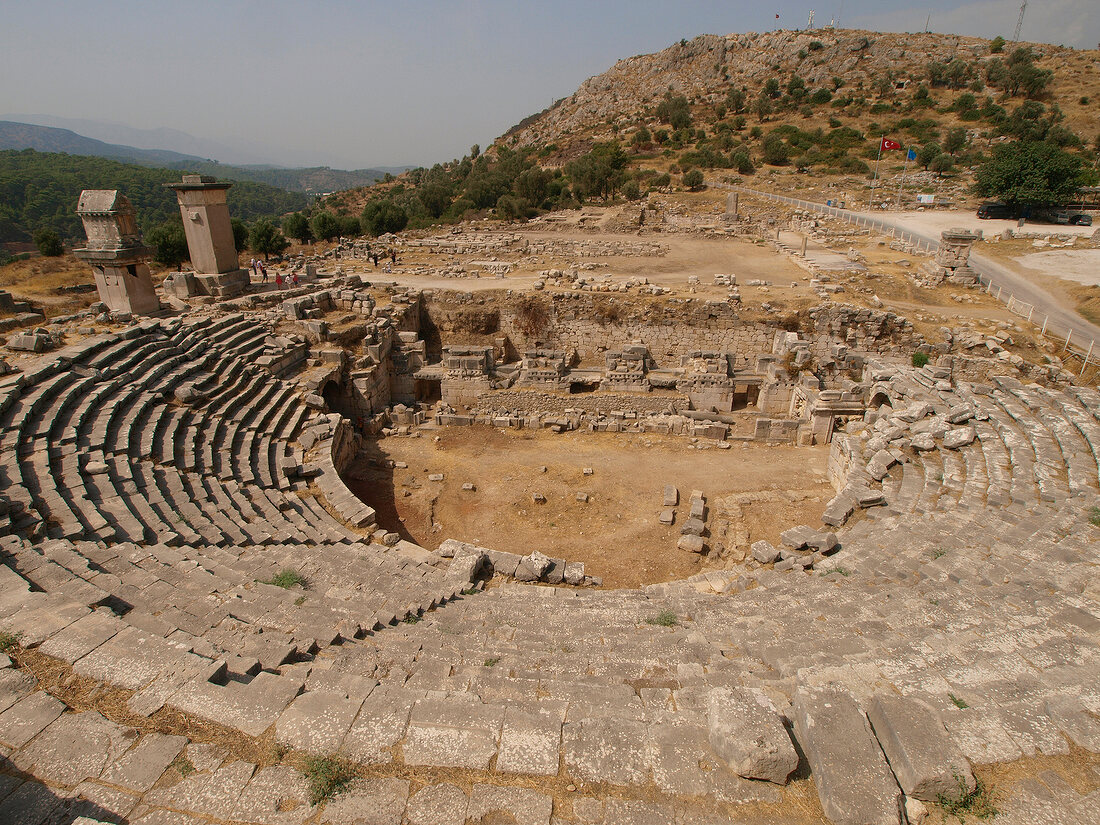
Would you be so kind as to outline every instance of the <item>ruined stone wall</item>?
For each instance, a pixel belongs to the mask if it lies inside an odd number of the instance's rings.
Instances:
[[[678,409],[689,409],[688,397],[681,395],[646,395],[590,394],[579,395],[557,394],[536,391],[504,390],[480,394],[473,406],[483,409],[505,411],[519,410],[525,412],[561,413],[568,409],[576,409],[591,413],[617,411],[644,413],[662,413],[674,406]]]
[[[796,320],[801,332],[809,337],[815,361],[827,362],[831,345],[845,342],[850,348],[878,352],[908,352],[922,342],[908,321],[891,313],[843,305],[830,305],[812,310],[800,317],[762,321],[745,319],[737,308],[726,303],[688,299],[651,302],[577,293],[557,293],[530,298],[497,300],[481,295],[440,296],[427,302],[426,310],[444,343],[453,335],[507,336],[517,351],[538,347],[568,351],[574,349],[586,360],[595,360],[604,351],[622,350],[638,341],[647,347],[659,366],[674,366],[681,354],[695,350],[733,352],[738,356],[738,365],[745,365],[757,354],[771,352],[777,331],[795,328]]]

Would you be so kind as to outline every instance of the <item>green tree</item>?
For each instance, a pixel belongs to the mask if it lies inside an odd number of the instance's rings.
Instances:
[[[934,157],[928,168],[939,176],[953,170],[953,161],[950,155],[944,153]]]
[[[737,170],[739,174],[746,175],[752,174],[756,171],[749,154],[746,150],[742,149],[734,152],[731,156],[731,165]]]
[[[546,199],[550,174],[538,166],[534,166],[520,173],[515,179],[513,186],[513,190],[516,196],[531,205],[538,206]]]
[[[774,105],[772,101],[766,94],[762,93],[756,100],[754,104],[753,110],[761,123],[774,111]]]
[[[998,54],[1002,52],[1007,41],[1003,37],[998,35],[991,41],[990,48],[990,52],[993,54]]]
[[[313,240],[313,235],[310,226],[309,218],[300,212],[296,212],[283,219],[283,229],[286,234],[304,244]]]
[[[789,162],[790,156],[789,148],[780,135],[773,132],[765,137],[762,146],[762,156],[765,163],[772,165],[784,165]]]
[[[340,232],[339,222],[336,217],[331,212],[323,211],[314,214],[310,221],[310,228],[313,236],[319,240],[328,241],[338,236]]]
[[[1088,182],[1088,174],[1080,158],[1046,142],[1032,141],[1019,141],[994,146],[991,158],[977,169],[975,191],[979,196],[996,198],[1012,206],[1029,206],[1067,203],[1080,187]]]
[[[252,225],[249,235],[249,246],[252,251],[264,255],[265,260],[272,254],[279,255],[289,246],[289,242],[283,234],[270,219],[261,219]]]
[[[33,233],[33,241],[38,250],[43,256],[50,257],[57,257],[63,255],[64,251],[64,247],[61,239],[58,233],[52,228],[42,228]]]
[[[917,161],[926,171],[934,159],[944,152],[939,145],[930,142],[921,147],[918,151],[917,156]]]
[[[145,233],[145,242],[155,249],[154,260],[163,265],[178,268],[184,261],[188,260],[189,252],[183,227],[179,219],[162,222]]]
[[[944,140],[944,151],[952,155],[957,155],[959,151],[965,147],[967,142],[967,130],[963,127],[956,127],[949,130]]]
[[[778,79],[774,78],[770,78],[765,83],[762,90],[762,94],[773,99],[780,97],[780,85]]]
[[[689,127],[692,121],[689,101],[683,96],[673,96],[671,92],[666,92],[665,97],[657,107],[656,112],[657,117],[661,120],[670,124],[672,128],[677,130]]]
[[[361,221],[364,229],[369,234],[376,237],[384,234],[400,232],[408,225],[408,214],[406,210],[389,199],[370,201],[363,210]]]
[[[685,186],[690,190],[694,191],[702,187],[704,178],[702,173],[699,169],[694,169],[685,173],[682,179]]]
[[[358,237],[362,232],[362,228],[360,220],[357,216],[351,215],[338,215],[337,220],[339,227],[339,235],[345,237]]]
[[[744,90],[736,87],[732,87],[727,91],[726,104],[727,110],[734,114],[739,114],[744,111],[746,100],[746,94]]]
[[[241,220],[237,218],[231,218],[231,227],[234,239],[235,250],[239,253],[246,249],[248,242],[249,230],[245,223]]]

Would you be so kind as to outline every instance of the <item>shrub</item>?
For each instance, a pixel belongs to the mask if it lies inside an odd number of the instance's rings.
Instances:
[[[1089,522],[1094,526],[1100,527],[1100,507],[1094,506],[1090,508],[1088,518]],[[2,646],[2,642],[0,642],[0,646]]]
[[[60,237],[56,231],[51,228],[43,228],[36,231],[33,235],[33,241],[38,250],[43,256],[52,257],[61,256],[64,252],[64,247]]]
[[[1001,36],[997,36],[991,41],[990,48],[990,52],[993,54],[997,54],[1002,53],[1007,41]]]
[[[975,777],[976,786],[971,792],[964,777],[957,774],[955,776],[957,787],[956,793],[949,796],[941,795],[937,796],[937,803],[946,815],[956,817],[960,823],[965,823],[968,816],[981,820],[993,819],[999,812],[995,805],[993,797],[994,793],[992,786],[985,784],[980,777]]]
[[[703,186],[703,174],[697,168],[683,174],[683,182],[685,186],[694,191]]]
[[[307,580],[300,572],[289,568],[285,568],[277,573],[273,578],[265,583],[286,589],[296,586],[307,587]]]
[[[646,617],[645,622],[651,625],[667,627],[675,627],[678,623],[676,614],[671,610],[666,609],[655,615]]]
[[[930,358],[928,354],[923,352],[913,352],[911,359],[912,366],[919,368],[923,367],[929,363]]]
[[[5,631],[0,631],[0,652],[6,653],[15,647],[19,643],[19,638],[17,634],[13,634]]]
[[[347,759],[337,754],[310,755],[305,758],[301,772],[308,781],[311,805],[316,805],[330,799],[345,790],[356,776],[355,766]]]

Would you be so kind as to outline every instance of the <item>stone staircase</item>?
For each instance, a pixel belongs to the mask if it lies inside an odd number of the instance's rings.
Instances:
[[[873,708],[892,707],[891,725],[916,713],[922,726],[893,728],[890,741],[930,749],[932,771],[959,753],[969,765],[1100,752],[1100,595],[1092,507],[1100,505],[1100,395],[1083,389],[1063,393],[999,378],[991,386],[951,385],[933,370],[900,369],[878,383],[894,404],[837,436],[848,479],[837,498],[862,514],[839,530],[840,551],[787,571],[754,564],[627,592],[504,583],[473,587],[441,558],[413,547],[373,545],[358,526],[371,520],[346,497],[332,458],[333,420],[311,416],[290,386],[249,365],[268,332],[239,314],[194,322],[151,322],[71,348],[0,386],[0,492],[8,501],[0,538],[0,628],[78,677],[125,690],[126,722],[67,707],[0,658],[0,818],[82,809],[92,820],[258,822],[353,822],[356,810],[386,811],[377,822],[429,822],[440,799],[456,822],[500,812],[528,822],[747,822],[765,806],[843,822],[857,802],[874,821],[902,822],[901,801],[918,797]],[[818,792],[744,778],[724,757],[712,704],[718,691],[749,690],[772,710],[759,712],[798,740]],[[313,753],[343,752],[364,776],[344,797],[314,806],[290,764],[232,760],[210,745],[157,729],[165,711]],[[1008,817],[1055,809],[1065,822],[1085,822],[1098,797],[1060,787],[1054,774],[1014,790]],[[293,472],[308,454],[324,466],[316,488]],[[271,584],[288,567],[307,579],[306,588]],[[880,492],[886,504],[859,510],[859,496]],[[953,448],[943,441],[969,426],[974,438]],[[859,795],[851,777],[879,777]],[[195,772],[183,777],[175,760],[183,753]]]

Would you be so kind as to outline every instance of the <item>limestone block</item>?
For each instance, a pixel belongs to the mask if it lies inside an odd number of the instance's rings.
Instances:
[[[786,784],[790,775],[797,767],[799,759],[789,736],[775,707],[761,691],[745,688],[715,688],[709,692],[707,713],[710,742],[716,753],[726,761],[732,771],[742,777],[750,779],[763,779],[779,784]]]
[[[701,554],[705,549],[705,544],[703,538],[698,535],[682,535],[677,544],[678,548],[685,551]]]
[[[868,718],[898,782],[907,796],[927,801],[936,801],[941,797],[952,799],[974,790],[975,781],[966,759],[950,739],[940,717],[932,707],[919,700],[881,693],[875,697],[868,710]]]
[[[701,536],[705,530],[705,523],[700,519],[696,517],[687,519],[681,527],[681,534],[688,535]]]
[[[968,426],[952,430],[945,434],[943,438],[943,446],[948,449],[958,449],[973,443],[976,437],[976,433],[973,427]]]
[[[779,557],[779,551],[767,541],[761,540],[751,544],[751,552],[754,559],[763,564],[768,564],[776,561]]]
[[[811,689],[800,685],[794,700],[794,722],[797,739],[808,760],[825,815],[836,825],[901,825],[901,792],[865,717],[850,694],[837,688]]]
[[[936,448],[934,439],[932,433],[923,433],[913,437],[911,441],[911,445],[914,450],[921,451],[930,451]]]

